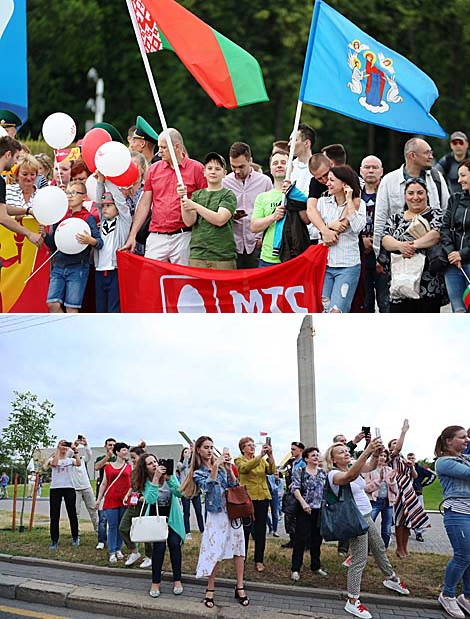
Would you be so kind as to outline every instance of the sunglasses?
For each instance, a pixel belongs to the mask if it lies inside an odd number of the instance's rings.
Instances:
[[[461,139],[455,139],[451,141],[451,144],[459,145],[463,145],[464,143],[465,142]]]
[[[405,188],[407,188],[411,185],[416,183],[422,186],[427,192],[427,187],[426,183],[422,178],[418,177],[414,177],[407,180],[405,184]]]

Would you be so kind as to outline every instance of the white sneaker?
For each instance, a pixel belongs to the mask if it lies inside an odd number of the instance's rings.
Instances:
[[[142,555],[138,552],[134,552],[130,554],[125,563],[126,566],[129,566],[135,563],[141,556]]]
[[[464,594],[462,594],[457,597],[457,602],[461,608],[465,610],[469,615],[470,613],[470,599],[466,598]]]
[[[185,537],[186,540],[192,540],[192,536],[191,533],[187,533]]]
[[[452,617],[459,619],[463,619],[465,616],[464,612],[460,609],[459,605],[455,597],[448,597],[444,596],[441,592],[438,598],[439,602],[447,613]]]
[[[292,571],[294,572],[291,572],[291,580],[295,581],[299,581],[300,580],[300,576],[299,572],[295,571]]]
[[[146,557],[140,565],[139,567],[144,569],[152,566],[152,561],[151,559]]]
[[[365,606],[361,603],[359,599],[357,599],[354,604],[348,600],[344,608],[345,611],[357,617],[364,619],[371,619],[372,616]]]
[[[102,542],[100,542],[96,545],[96,549],[99,550],[103,550],[105,546],[106,545]]]
[[[327,572],[320,568],[316,570],[311,571],[314,572],[312,573],[321,577],[325,577],[328,575]]]
[[[394,590],[401,594],[405,595],[409,595],[409,591],[402,580],[398,576],[396,581],[390,578],[388,578],[383,581],[383,585],[387,588]]]
[[[109,562],[112,563],[117,563],[117,559],[116,554],[115,555],[114,553],[109,556]]]
[[[117,559],[122,560],[124,557],[123,553],[119,550],[116,553],[116,555]]]

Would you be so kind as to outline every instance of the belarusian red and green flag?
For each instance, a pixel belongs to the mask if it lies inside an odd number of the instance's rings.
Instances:
[[[193,76],[218,106],[233,108],[269,100],[266,91],[260,66],[256,59],[243,49],[212,28],[174,0],[131,0],[132,5],[145,51],[149,53],[165,49],[173,50]]]
[[[465,290],[463,294],[463,301],[467,311],[469,311],[470,307],[470,284]]]

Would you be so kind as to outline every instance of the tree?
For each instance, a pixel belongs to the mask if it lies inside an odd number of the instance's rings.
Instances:
[[[39,404],[37,396],[29,392],[21,393],[14,391],[16,397],[12,403],[12,411],[8,418],[9,425],[3,428],[1,440],[2,445],[9,451],[15,453],[21,461],[24,472],[24,485],[23,498],[20,519],[20,532],[24,531],[23,522],[28,472],[28,466],[36,450],[41,447],[51,447],[58,438],[51,434],[50,422],[55,416],[52,403],[46,400]]]

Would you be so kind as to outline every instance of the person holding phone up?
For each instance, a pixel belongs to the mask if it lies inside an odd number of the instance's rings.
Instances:
[[[244,525],[245,543],[245,556],[247,558],[250,532],[253,536],[255,543],[254,557],[256,572],[265,572],[264,559],[268,509],[271,498],[266,476],[274,474],[276,469],[272,446],[266,442],[261,448],[260,454],[255,457],[256,447],[253,438],[246,436],[239,439],[239,446],[242,456],[235,459],[235,464],[239,473],[240,483],[246,485],[253,504],[255,517],[254,522]]]
[[[50,529],[51,543],[48,550],[57,550],[59,539],[59,522],[62,499],[64,499],[69,520],[72,537],[72,544],[79,547],[79,534],[78,521],[76,509],[76,495],[72,480],[71,471],[73,467],[79,467],[81,463],[77,447],[72,447],[71,441],[60,440],[57,447],[55,454],[49,458],[48,465],[51,469],[51,473],[50,496],[49,500],[50,506]],[[68,457],[68,453],[71,448],[73,452],[73,457]]]

